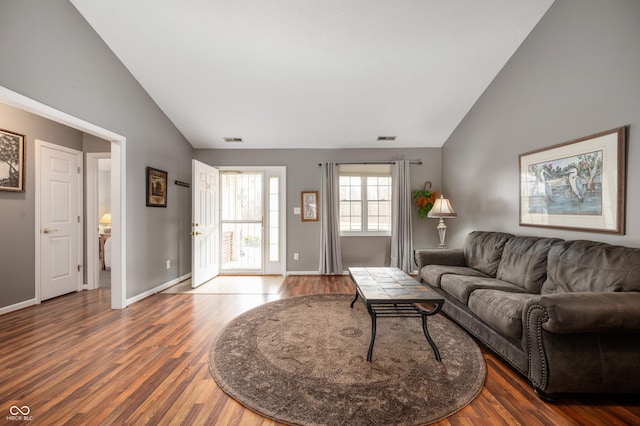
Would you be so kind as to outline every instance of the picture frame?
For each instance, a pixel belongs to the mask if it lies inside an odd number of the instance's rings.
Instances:
[[[301,197],[302,215],[301,220],[304,222],[315,221],[319,221],[318,210],[318,191],[301,191]]]
[[[25,167],[26,163],[25,158],[25,135],[6,130],[0,129],[0,191],[25,192]]]
[[[167,172],[150,167],[146,167],[146,206],[151,207],[167,207],[167,202],[168,176]]]
[[[520,226],[529,226],[624,235],[625,221],[626,140],[626,126],[623,126],[553,146],[525,153],[519,156],[520,190]]]

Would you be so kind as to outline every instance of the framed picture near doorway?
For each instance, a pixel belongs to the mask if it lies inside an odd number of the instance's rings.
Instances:
[[[0,129],[0,190],[4,191],[25,192],[24,182],[25,168],[25,135],[23,135],[6,130]]]
[[[304,191],[301,193],[302,215],[302,221],[318,221],[318,191]]]
[[[146,167],[146,206],[151,207],[167,207],[167,188],[168,176],[167,172],[150,167]]]

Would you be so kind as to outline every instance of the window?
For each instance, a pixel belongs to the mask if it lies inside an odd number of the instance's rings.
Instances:
[[[340,205],[340,229],[341,235],[390,235],[391,229],[391,198],[392,190],[390,165],[341,165],[339,181]]]

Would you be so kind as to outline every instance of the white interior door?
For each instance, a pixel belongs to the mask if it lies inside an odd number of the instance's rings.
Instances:
[[[48,299],[81,289],[82,278],[80,257],[82,253],[81,211],[81,152],[39,142],[39,189],[40,245],[40,300]]]
[[[219,274],[218,254],[219,242],[219,170],[196,160],[192,160],[192,180],[193,184],[192,197],[192,287],[196,287],[211,279]]]

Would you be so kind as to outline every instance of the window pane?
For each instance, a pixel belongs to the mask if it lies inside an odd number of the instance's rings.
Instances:
[[[269,261],[274,262],[279,262],[279,253],[280,249],[279,242],[279,195],[279,177],[273,176],[269,178],[269,254]]]
[[[378,202],[378,214],[382,216],[391,216],[391,203],[388,201],[380,201],[382,202]]]
[[[350,189],[351,189],[350,194],[350,199],[355,200],[361,200],[361,186],[359,185],[357,186],[351,186]]]
[[[386,185],[384,186],[380,186],[378,190],[378,199],[381,200],[390,200],[391,198],[391,187]]]
[[[374,200],[378,199],[378,187],[370,184],[367,187],[367,199],[370,200]]]
[[[341,200],[348,200],[350,196],[350,187],[348,186],[342,186],[342,184],[339,188],[339,193],[340,191],[339,198]]]

